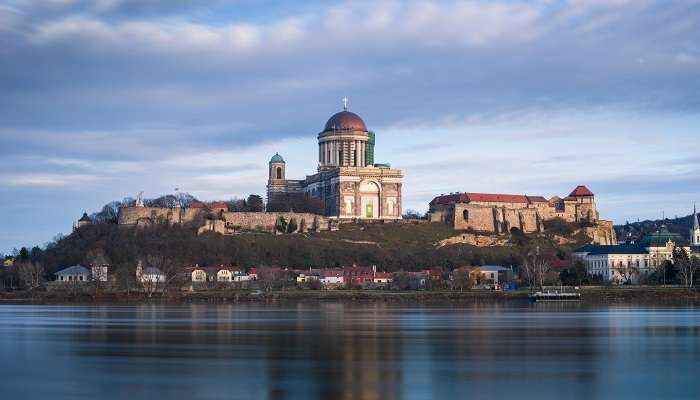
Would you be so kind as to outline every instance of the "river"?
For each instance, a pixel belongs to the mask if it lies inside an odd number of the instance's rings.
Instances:
[[[216,305],[64,306],[0,305],[0,392],[3,399],[259,399],[599,399],[700,399],[700,310],[687,308],[585,307],[575,304],[486,305],[478,307],[327,303]]]

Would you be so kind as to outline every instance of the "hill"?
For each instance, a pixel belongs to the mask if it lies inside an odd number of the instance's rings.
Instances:
[[[619,240],[624,240],[627,238],[638,239],[649,233],[657,231],[662,225],[667,225],[666,226],[670,232],[681,234],[685,238],[689,238],[689,232],[692,227],[692,220],[693,214],[687,216],[654,220],[648,220],[633,222],[627,222],[624,224],[615,226],[617,236]]]
[[[198,236],[194,228],[165,225],[157,225],[146,228],[129,228],[110,223],[98,223],[80,228],[69,235],[58,239],[43,249],[34,248],[30,256],[32,260],[41,262],[49,273],[66,266],[89,263],[94,254],[102,254],[114,267],[132,269],[137,260],[145,260],[148,256],[164,257],[179,265],[199,264],[203,265],[228,264],[246,268],[259,265],[281,266],[294,268],[327,267],[346,265],[375,265],[386,271],[411,270],[439,267],[448,269],[467,265],[491,264],[519,265],[524,255],[538,247],[543,254],[566,260],[576,243],[560,244],[560,235],[512,235],[501,245],[482,247],[461,243],[438,246],[440,242],[461,233],[439,223],[396,223],[342,224],[340,230],[314,233],[276,235],[260,232],[251,232],[234,235],[207,234]]]

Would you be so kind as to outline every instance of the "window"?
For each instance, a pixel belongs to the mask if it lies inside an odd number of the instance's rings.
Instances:
[[[339,150],[338,153],[338,164],[341,165],[343,164],[343,154],[342,150]]]
[[[468,210],[463,210],[462,214],[463,218],[464,221],[468,221],[469,219],[469,214]]]
[[[281,167],[277,167],[276,170],[276,179],[282,179],[282,169]]]

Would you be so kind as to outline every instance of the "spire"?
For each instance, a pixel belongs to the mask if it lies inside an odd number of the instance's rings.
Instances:
[[[696,210],[696,207],[694,203],[693,220],[693,230],[695,231],[699,229],[700,227]]]
[[[348,100],[347,96],[344,96],[342,100],[343,102],[343,107],[344,111],[347,111],[348,109]]]

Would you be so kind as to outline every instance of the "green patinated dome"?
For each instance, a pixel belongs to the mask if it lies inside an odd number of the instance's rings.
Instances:
[[[277,153],[270,159],[270,163],[285,163],[285,162],[282,156]]]

